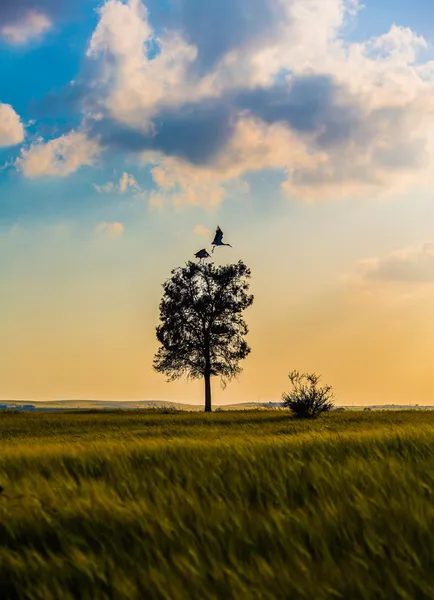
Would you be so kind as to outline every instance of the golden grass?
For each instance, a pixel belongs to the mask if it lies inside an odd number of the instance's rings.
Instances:
[[[163,599],[265,598],[426,599],[434,597],[434,413],[422,412],[364,413],[331,413],[314,422],[296,421],[283,412],[248,411],[210,414],[76,413],[0,414],[0,554],[0,588],[4,598],[61,599]]]

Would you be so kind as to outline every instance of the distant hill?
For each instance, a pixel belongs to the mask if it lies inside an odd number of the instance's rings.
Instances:
[[[135,401],[116,401],[67,399],[69,400],[63,400],[42,402],[34,401],[0,401],[0,409],[37,410],[51,411],[60,410],[111,410],[164,409],[194,411],[203,411],[203,404],[191,404],[157,400]],[[221,406],[215,404],[214,409],[231,410],[241,410],[263,408],[276,408],[281,406],[281,402],[267,403],[248,402]]]
[[[41,402],[28,400],[22,401],[0,400],[0,410],[56,411],[67,410],[131,410],[162,409],[192,411],[203,411],[203,404],[191,404],[176,402],[156,400],[130,401],[79,400],[75,399]],[[335,410],[342,409],[351,411],[372,410],[434,410],[434,406],[414,405],[392,405],[351,406],[336,406]],[[276,409],[282,408],[282,402],[246,402],[227,405],[214,405],[215,410],[231,410]]]
[[[38,410],[89,410],[93,409],[106,410],[158,409],[191,410],[201,410],[204,408],[200,405],[194,405],[165,401],[155,401],[151,400],[143,401],[115,401],[93,400],[79,400],[70,399],[64,400],[42,402],[36,401],[6,401],[0,400],[0,408]]]

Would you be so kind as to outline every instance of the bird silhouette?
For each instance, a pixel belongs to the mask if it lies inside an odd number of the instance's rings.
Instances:
[[[213,247],[212,253],[214,253],[215,247],[218,246],[228,246],[232,248],[232,246],[223,242],[223,233],[219,226],[218,225],[214,239],[212,243]]]
[[[209,257],[210,257],[210,255],[205,248],[203,249],[202,249],[195,254],[195,257],[199,259],[201,261]]]

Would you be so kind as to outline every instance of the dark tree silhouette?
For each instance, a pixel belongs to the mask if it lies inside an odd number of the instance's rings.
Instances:
[[[251,272],[242,261],[224,266],[216,266],[212,264],[200,264],[189,261],[186,266],[172,271],[172,277],[163,284],[164,293],[160,306],[160,324],[156,329],[157,338],[161,345],[154,358],[153,369],[167,375],[169,382],[184,376],[194,379],[203,377],[205,384],[205,412],[211,411],[211,376],[220,376],[223,387],[231,379],[240,373],[239,361],[247,357],[251,350],[243,337],[249,332],[243,317],[243,311],[253,303],[253,295],[249,295],[249,281]]]
[[[332,386],[328,385],[319,387],[320,376],[314,373],[304,373],[294,370],[288,376],[294,388],[288,393],[283,394],[283,405],[289,408],[297,417],[304,418],[317,418],[321,413],[330,411],[334,406],[334,395],[332,391]]]

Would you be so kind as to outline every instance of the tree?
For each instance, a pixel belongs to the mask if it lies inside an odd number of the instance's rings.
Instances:
[[[334,407],[332,387],[328,385],[322,387],[318,387],[320,377],[314,373],[309,374],[296,371],[292,371],[288,376],[294,388],[288,393],[283,394],[283,405],[291,410],[297,417],[306,418],[314,418],[323,412],[329,411]]]
[[[229,380],[240,374],[239,361],[246,358],[251,351],[244,338],[248,332],[248,328],[243,318],[243,311],[253,303],[253,295],[249,295],[249,281],[251,272],[242,261],[224,266],[216,266],[212,263],[206,264],[194,263],[190,261],[185,267],[174,269],[171,278],[163,284],[164,293],[160,306],[160,324],[156,329],[157,338],[161,345],[154,358],[154,370],[168,375],[168,382],[184,376],[194,379],[203,377],[205,384],[205,412],[211,411],[211,376],[220,376],[223,388]]]

